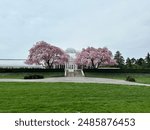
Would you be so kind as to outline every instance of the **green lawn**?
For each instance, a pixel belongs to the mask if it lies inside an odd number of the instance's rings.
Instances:
[[[63,77],[64,76],[64,72],[38,72],[40,73],[33,72],[35,73],[31,72],[33,73],[0,73],[0,78],[4,78],[2,79],[7,78],[11,79],[9,78],[17,79],[23,79],[25,75],[36,74],[42,75],[46,78],[51,77]]]
[[[103,73],[89,72],[85,72],[85,76],[88,77],[95,77],[104,78],[119,79],[126,80],[127,75],[128,76],[131,76],[135,78],[136,82],[150,84],[150,74],[146,74],[136,73]]]
[[[150,87],[138,86],[117,85],[99,84],[72,83],[0,83],[0,112],[26,112],[24,113],[31,112],[51,112],[49,113],[58,112],[114,112],[150,112]]]

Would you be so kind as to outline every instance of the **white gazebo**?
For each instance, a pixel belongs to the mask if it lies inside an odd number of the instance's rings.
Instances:
[[[65,52],[71,57],[69,57],[69,61],[65,64],[65,69],[73,72],[75,69],[76,71],[78,67],[77,66],[75,63],[76,53],[77,53],[75,49],[71,48],[68,48],[68,50],[67,48]]]

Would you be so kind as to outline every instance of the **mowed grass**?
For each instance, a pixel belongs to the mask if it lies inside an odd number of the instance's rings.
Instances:
[[[88,77],[93,77],[102,78],[106,78],[117,79],[126,80],[127,75],[128,76],[133,76],[131,77],[135,78],[136,82],[150,84],[150,74],[138,73],[104,73],[90,72],[85,72],[85,76]]]
[[[150,87],[138,86],[116,85],[105,84],[83,83],[0,83],[0,112],[6,113],[11,112],[23,113],[32,112],[53,113],[57,112],[62,113],[67,112],[65,113],[72,112],[74,113],[79,112],[86,113],[90,112],[94,113],[99,112],[97,113],[104,112],[136,112],[134,113],[141,112],[150,112]]]
[[[7,79],[23,79],[24,77],[24,76],[33,74],[42,75],[46,78],[51,77],[64,77],[64,72],[38,72],[40,73],[36,72],[31,72],[33,73],[0,73],[0,78],[2,79],[6,78],[5,79],[9,78]]]

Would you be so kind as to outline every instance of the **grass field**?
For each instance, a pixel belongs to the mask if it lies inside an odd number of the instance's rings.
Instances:
[[[146,74],[134,73],[102,73],[90,72],[86,72],[85,75],[87,77],[95,77],[104,78],[119,79],[126,80],[127,75],[128,76],[131,76],[135,78],[136,82],[150,84],[150,74]]]
[[[23,112],[27,113],[28,112],[51,112],[49,113],[60,112],[97,112],[150,112],[150,87],[138,86],[117,85],[97,84],[74,83],[0,83],[0,112]]]
[[[25,75],[36,74],[42,75],[46,78],[51,77],[63,77],[64,76],[64,72],[43,72],[37,73],[33,72],[35,73],[31,72],[33,73],[0,73],[0,78],[4,78],[2,79],[7,78],[11,79],[9,78],[15,79],[23,79]]]

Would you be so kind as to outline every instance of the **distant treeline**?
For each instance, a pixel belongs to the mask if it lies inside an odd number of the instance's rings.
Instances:
[[[150,68],[150,53],[146,53],[148,54],[144,57],[146,58],[139,58],[137,59],[133,57],[134,58],[128,58],[125,60],[121,53],[118,51],[117,51],[114,57],[114,59],[115,59],[117,63],[116,67],[122,68],[125,69],[146,69]]]

